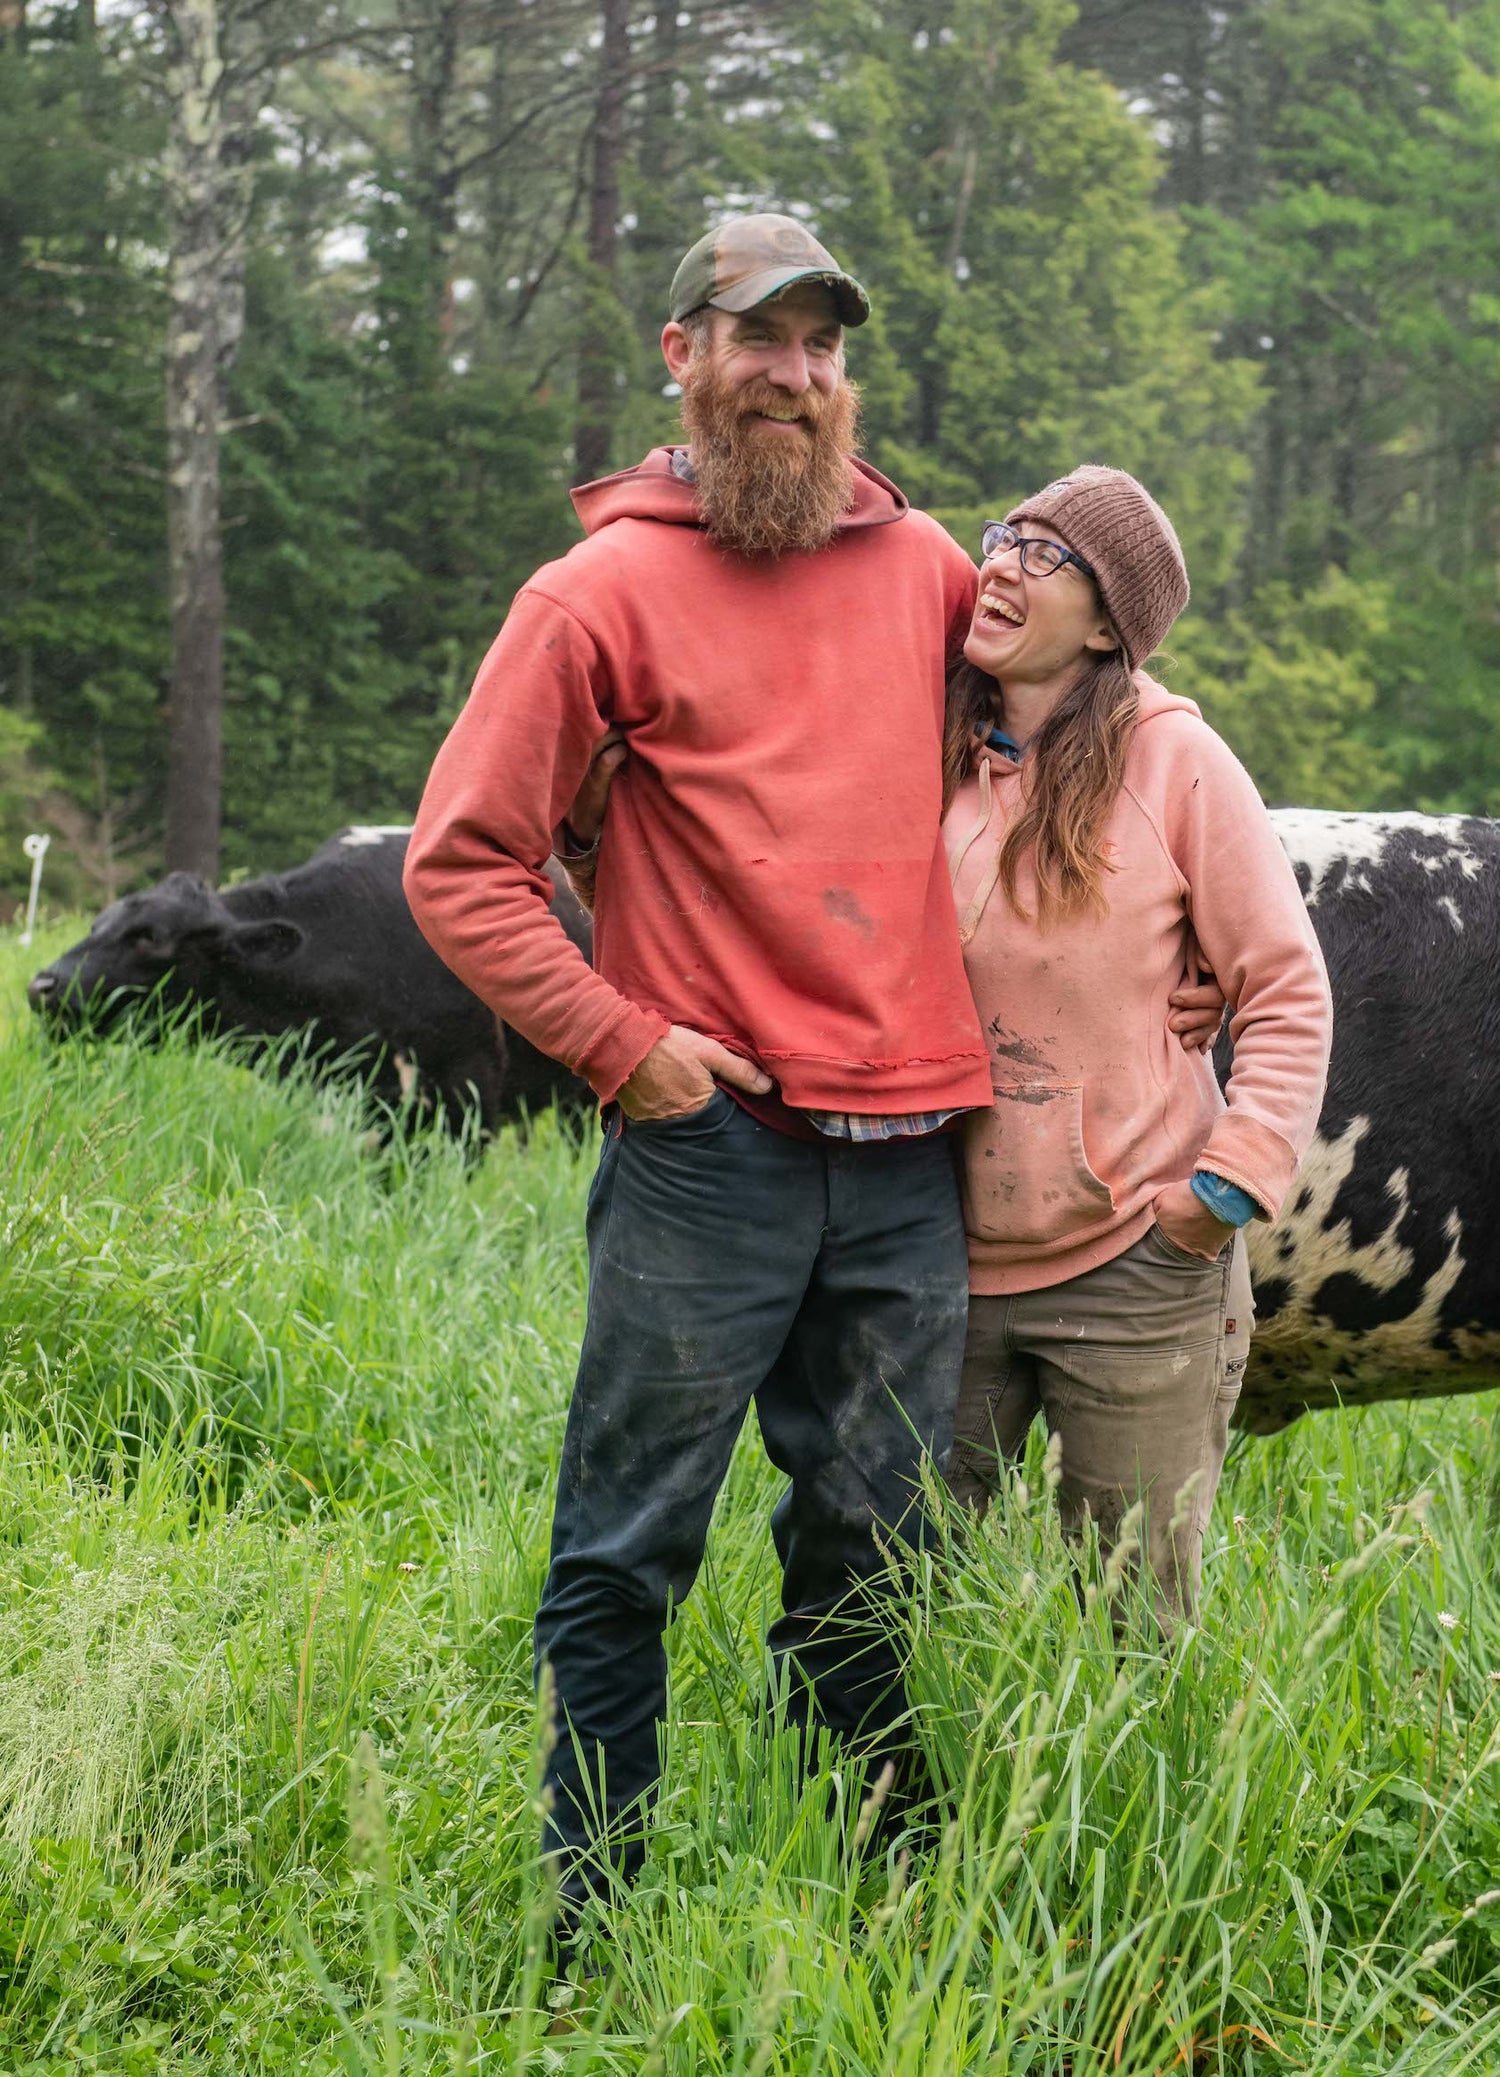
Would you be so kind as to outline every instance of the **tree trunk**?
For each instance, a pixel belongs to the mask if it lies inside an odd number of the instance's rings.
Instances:
[[[625,322],[616,294],[621,163],[624,151],[626,82],[629,59],[629,0],[602,0],[602,44],[600,82],[595,106],[589,196],[588,255],[591,273],[581,348],[575,440],[575,483],[585,483],[604,472],[608,464],[616,401],[616,372],[619,356],[618,332]]]
[[[426,333],[426,348],[413,372],[419,380],[432,381],[441,375],[451,354],[454,317],[452,258],[456,234],[457,194],[451,109],[458,78],[463,14],[462,0],[430,0],[413,40],[411,146],[413,178],[411,192],[417,218],[408,231],[421,242],[415,259],[426,275],[428,303],[420,318]]]
[[[1351,347],[1336,376],[1337,427],[1333,466],[1333,500],[1335,516],[1328,543],[1329,558],[1338,568],[1346,570],[1358,535],[1356,526],[1365,442],[1363,409],[1365,385],[1363,365],[1353,357]]]
[[[654,357],[657,338],[666,316],[667,292],[677,258],[692,238],[673,191],[674,145],[677,140],[675,89],[682,70],[682,9],[668,4],[657,9],[652,33],[636,152],[639,194],[636,225],[630,240],[634,278],[650,283],[656,292],[653,300],[640,302],[641,346],[648,359]]]
[[[1279,574],[1287,490],[1288,446],[1288,416],[1283,387],[1274,364],[1269,371],[1252,482],[1249,523],[1240,559],[1237,605],[1245,602],[1261,585]]]
[[[1188,12],[1182,73],[1182,103],[1179,194],[1189,206],[1200,207],[1207,201],[1208,114],[1210,87],[1210,47],[1212,28],[1207,7],[1196,3]]]
[[[958,171],[952,219],[944,256],[944,271],[956,276],[963,261],[967,227],[979,166],[979,138],[989,126],[988,111],[992,101],[1000,51],[1000,40],[991,34],[982,39],[975,74],[978,86],[977,107],[967,105],[959,110],[952,147],[952,160]]]
[[[169,18],[174,44],[168,75],[171,122],[167,159],[169,214],[169,302],[166,355],[167,501],[172,653],[168,713],[165,856],[167,868],[217,878],[221,816],[224,604],[220,515],[220,429],[223,375],[238,345],[243,322],[243,241],[239,223],[241,184],[222,86],[223,62],[216,0],[173,0]]]
[[[1485,488],[1488,497],[1489,549],[1494,578],[1495,592],[1491,610],[1493,619],[1500,625],[1500,424],[1497,424],[1491,443],[1490,454],[1491,473]]]

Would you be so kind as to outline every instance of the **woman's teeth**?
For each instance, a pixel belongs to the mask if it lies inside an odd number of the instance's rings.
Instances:
[[[987,591],[981,595],[980,604],[982,616],[992,621],[997,620],[1006,625],[1019,626],[1024,624],[1025,616],[1009,601],[993,591]]]

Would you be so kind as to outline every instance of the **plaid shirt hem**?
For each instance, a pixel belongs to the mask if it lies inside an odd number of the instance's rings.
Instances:
[[[958,1108],[933,1112],[882,1115],[806,1110],[802,1114],[824,1136],[858,1142],[872,1142],[891,1138],[924,1136],[940,1129],[961,1112]]]

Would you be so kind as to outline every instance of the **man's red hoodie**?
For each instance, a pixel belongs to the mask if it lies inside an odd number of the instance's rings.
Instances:
[[[447,964],[506,1021],[610,1099],[672,1022],[691,1026],[764,1066],[792,1106],[886,1114],[989,1104],[988,1063],[961,958],[939,826],[945,665],[967,632],[976,571],[955,543],[872,468],[854,463],[854,502],[828,547],[760,563],[724,553],[702,529],[695,490],[660,448],[637,467],[574,493],[588,538],[524,585],[431,772],[408,851],[404,883],[416,921]],[[551,917],[544,864],[601,732],[623,728],[631,753],[612,791],[597,877],[594,972]]]

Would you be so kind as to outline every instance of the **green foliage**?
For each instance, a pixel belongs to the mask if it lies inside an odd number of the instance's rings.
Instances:
[[[673,1694],[662,1805],[646,1872],[603,1946],[604,1984],[551,1986],[542,1973],[530,1620],[545,1565],[550,1498],[583,1309],[582,1202],[592,1153],[547,1119],[470,1167],[441,1139],[370,1157],[352,1104],[304,1081],[258,1078],[216,1048],[44,1045],[22,1005],[26,958],[0,947],[0,1521],[0,2065],[29,2077],[495,2070],[802,2077],[1211,2072],[1227,2077],[1482,2073],[1496,2062],[1500,1606],[1491,1554],[1500,1444],[1489,1399],[1315,1417],[1233,1454],[1208,1537],[1203,1625],[1163,1661],[1132,1628],[1117,1648],[1105,1573],[1087,1557],[1084,1595],[1059,1536],[1041,1452],[982,1531],[957,1524],[905,1596],[921,1735],[952,1800],[952,1823],[908,1853],[850,1852],[867,1781],[832,1754],[803,1789],[791,1740],[754,1723],[776,1586],[767,1515],[778,1483],[748,1438],[718,1512],[708,1567],[669,1636]],[[573,2035],[546,2035],[559,2005],[578,2016]]]
[[[48,41],[41,21],[24,53],[13,40],[0,48],[0,699],[12,712],[41,723],[40,756],[80,798],[128,794],[159,755],[156,707],[164,633],[160,303],[149,246],[159,222],[140,156],[156,147],[156,130],[129,69],[89,42]]]
[[[1346,560],[1364,542],[1386,556],[1400,543],[1433,568],[1464,569],[1493,554],[1496,501],[1493,396],[1500,365],[1494,298],[1500,285],[1493,234],[1493,198],[1500,173],[1500,97],[1494,74],[1500,19],[1493,4],[1453,11],[1438,0],[1298,0],[1262,10],[1253,62],[1266,112],[1255,176],[1203,223],[1202,260],[1230,289],[1244,333],[1256,335],[1270,384],[1261,484],[1263,534],[1252,559],[1257,574],[1282,574],[1293,559]]]
[[[1315,584],[1265,583],[1245,606],[1211,618],[1193,612],[1173,631],[1162,675],[1173,689],[1199,701],[1207,719],[1231,742],[1269,801],[1341,808],[1403,808],[1437,812],[1500,813],[1500,760],[1493,723],[1500,668],[1500,632],[1482,575],[1456,583],[1417,563],[1392,580],[1368,557],[1358,575],[1328,567]]]
[[[1500,272],[1492,226],[1500,166],[1500,0],[1281,0],[1229,10],[1198,1],[829,0],[634,12],[617,278],[583,259],[597,56],[591,0],[422,2],[406,16],[325,11],[307,56],[288,52],[255,147],[246,335],[230,379],[223,450],[228,682],[225,863],[232,871],[285,863],[348,818],[401,820],[517,584],[576,534],[565,494],[581,340],[617,333],[616,463],[675,432],[655,346],[675,259],[708,218],[734,207],[787,207],[810,221],[873,289],[876,316],[850,344],[871,458],[972,548],[977,521],[1085,457],[1140,473],[1179,522],[1195,596],[1177,645],[1207,704],[1276,799],[1493,811],[1500,521]],[[24,33],[0,41],[0,711],[37,730],[7,790],[0,889],[19,891],[13,827],[36,815],[57,837],[48,880],[69,898],[100,900],[157,865],[168,645],[164,582],[162,44],[152,16],[32,0]]]
[[[1169,645],[1173,666],[1163,673],[1170,688],[1197,700],[1207,720],[1231,743],[1268,801],[1355,809],[1382,800],[1395,782],[1394,768],[1368,740],[1376,699],[1370,652],[1387,628],[1388,600],[1383,586],[1358,587],[1336,569],[1327,573],[1320,588],[1299,596],[1287,585],[1266,585],[1243,612],[1232,612],[1213,622],[1193,616],[1174,633]]]
[[[1500,684],[1500,617],[1495,604],[1495,572],[1484,567],[1449,574],[1413,557],[1387,584],[1390,605],[1383,634],[1371,644],[1370,661],[1377,697],[1369,733],[1397,778],[1378,804],[1500,816],[1500,733],[1496,727],[1497,688]]]
[[[349,819],[400,820],[409,763],[389,717],[408,688],[400,662],[383,645],[381,611],[413,581],[407,565],[372,539],[370,525],[380,424],[359,355],[317,322],[284,262],[262,253],[252,266],[246,348],[235,370],[234,412],[241,424],[225,447],[226,589],[233,603],[226,658],[226,866],[293,857],[300,843]]]
[[[45,784],[32,763],[32,754],[41,731],[39,724],[0,707],[0,897],[22,900],[30,881],[30,868],[21,851],[22,838],[34,828],[36,814]]]
[[[780,181],[788,197],[819,195],[818,220],[837,250],[851,256],[877,302],[878,322],[851,350],[865,392],[870,455],[924,505],[992,508],[1090,458],[1137,471],[1175,512],[1200,581],[1211,589],[1227,575],[1238,540],[1244,467],[1240,441],[1256,395],[1249,366],[1215,356],[1219,298],[1189,285],[1180,267],[1178,228],[1153,205],[1159,167],[1149,139],[1104,81],[1055,60],[1063,21],[1055,8],[1013,0],[998,26],[994,7],[969,2],[948,8],[941,36],[928,27],[933,10],[894,0],[830,15],[822,63],[787,75],[806,133],[785,136],[786,111],[776,111]]]

